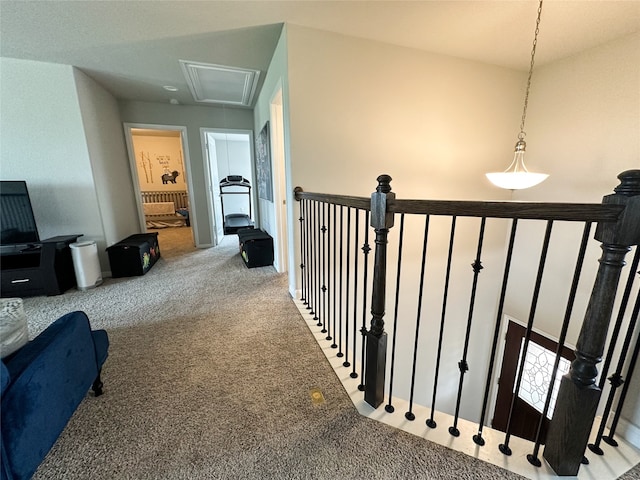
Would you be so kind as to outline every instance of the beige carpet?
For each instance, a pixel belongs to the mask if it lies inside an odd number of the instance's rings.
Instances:
[[[160,230],[161,260],[143,277],[106,279],[103,285],[86,292],[72,290],[60,296],[25,299],[25,308],[30,320],[30,331],[33,336],[62,314],[75,309],[87,311],[94,328],[106,328],[111,339],[110,354],[103,370],[104,395],[96,399],[89,393],[34,477],[38,479],[485,479],[522,477],[363,417],[358,414],[288,295],[286,276],[277,274],[272,267],[246,269],[238,253],[236,236],[227,237],[220,247],[195,251],[188,228]],[[315,405],[309,392],[319,387],[326,401]]]

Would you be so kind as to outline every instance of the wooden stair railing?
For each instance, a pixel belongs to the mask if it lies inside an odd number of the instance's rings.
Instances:
[[[547,242],[553,221],[585,222],[581,258],[591,222],[597,222],[595,238],[602,243],[602,257],[576,347],[576,357],[568,374],[563,377],[555,409],[548,433],[543,456],[558,475],[576,475],[583,459],[601,395],[601,385],[596,385],[597,365],[602,358],[624,258],[633,246],[640,246],[640,170],[630,170],[619,174],[620,183],[613,194],[604,197],[602,204],[574,204],[568,203],[407,200],[396,199],[395,193],[391,191],[391,177],[385,174],[378,177],[378,186],[370,198],[304,192],[299,186],[295,191],[296,201],[321,202],[323,208],[301,207],[301,244],[302,256],[314,261],[307,265],[302,261],[302,294],[310,297],[307,308],[330,317],[325,297],[328,282],[310,250],[324,244],[326,231],[324,214],[331,218],[331,210],[323,205],[333,205],[334,243],[335,249],[336,205],[365,211],[375,234],[375,248],[371,302],[371,318],[369,328],[362,327],[364,380],[360,386],[366,402],[376,408],[384,402],[387,361],[387,334],[385,330],[385,318],[388,234],[394,223],[394,215],[400,215],[403,223],[405,214],[424,215],[428,220],[429,216],[451,216],[454,220],[458,217],[476,217],[482,219],[477,258],[473,265],[476,279],[482,267],[480,256],[485,219],[490,218],[513,219],[511,249],[518,219],[547,221]],[[322,220],[322,235],[303,228],[303,210],[313,218]],[[482,428],[487,399],[487,387],[478,434],[472,439],[479,445],[483,445]],[[527,456],[532,464],[539,465],[537,454],[540,443],[537,439],[533,455]],[[461,375],[458,396],[459,403],[466,363],[464,357],[460,364]],[[500,448],[503,453],[510,455],[509,432]],[[324,252],[321,257],[328,266],[331,256]],[[473,307],[471,305],[467,330],[468,337]],[[318,326],[330,327],[319,317]],[[448,430],[454,436],[457,432],[455,425]],[[391,399],[386,411],[393,411]],[[503,294],[507,279],[505,266]],[[369,247],[366,242],[363,250],[367,255]],[[530,332],[533,320],[533,313],[528,328]],[[502,313],[502,304],[498,310],[498,318]],[[500,323],[499,317],[496,323],[496,334]],[[316,272],[303,272],[308,267]],[[330,329],[326,340],[331,340]],[[357,376],[354,365],[353,379]],[[407,418],[413,420],[408,411]],[[491,362],[495,354],[495,344]]]

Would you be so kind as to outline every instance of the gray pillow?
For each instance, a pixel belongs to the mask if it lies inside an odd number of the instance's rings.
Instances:
[[[28,333],[27,322],[23,307],[23,303],[21,298],[4,298],[0,300],[0,357],[4,358],[20,348],[28,342]]]

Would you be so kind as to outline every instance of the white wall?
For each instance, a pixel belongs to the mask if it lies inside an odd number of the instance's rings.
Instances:
[[[288,58],[287,31],[289,27],[285,26],[275,50],[261,91],[254,110],[254,139],[259,135],[266,122],[270,120],[270,104],[273,96],[280,85],[283,89],[284,105],[286,122],[285,127],[285,161],[290,162],[289,133],[291,119],[288,114],[288,68],[287,64]],[[258,206],[260,213],[261,227],[273,236],[276,236],[275,213],[273,202],[258,198]],[[288,194],[293,187],[287,186]],[[287,198],[288,203],[291,204],[291,198]]]
[[[138,179],[141,191],[188,191],[184,162],[184,155],[182,151],[182,143],[179,131],[161,131],[157,134],[149,135],[133,130],[132,135],[132,141],[136,158],[136,164],[138,175]],[[178,171],[178,175],[174,182],[163,183],[161,175],[170,174],[174,171]]]
[[[289,81],[292,131],[291,144],[293,183],[311,191],[367,195],[375,189],[377,175],[387,173],[393,177],[392,188],[404,198],[509,198],[509,193],[491,187],[483,175],[488,168],[501,169],[511,160],[511,149],[519,126],[523,74],[492,66],[290,25],[288,29],[289,41]]]
[[[251,158],[251,146],[249,142],[249,136],[247,136],[247,141],[241,141],[215,139],[215,144],[219,178],[221,179],[231,175],[240,175],[249,180],[252,188],[250,195],[244,195],[230,194],[224,196],[224,203],[225,215],[232,214],[242,214],[249,215],[251,208],[251,217],[255,220],[255,209],[253,205],[254,189],[257,188],[253,179],[253,171]],[[237,191],[236,192],[248,193],[247,189],[242,187],[230,187],[224,190],[227,192]]]
[[[81,71],[74,68],[74,75],[86,141],[89,155],[95,190],[97,196],[101,221],[104,232],[102,238],[96,238],[102,267],[105,271],[110,270],[105,248],[140,230],[139,225],[129,165],[117,103],[114,97],[101,86]]]
[[[0,146],[0,175],[2,179],[27,180],[37,224],[41,238],[70,234],[84,234],[84,238],[96,240],[103,246],[105,239],[83,119],[73,68],[68,66],[4,58],[0,58],[0,95],[2,107],[0,113],[0,128],[2,135]],[[102,268],[106,269],[103,257]]]
[[[640,32],[535,70],[529,102],[527,125],[528,157],[536,168],[550,174],[550,178],[537,187],[517,192],[513,199],[582,202],[600,202],[603,195],[609,194],[618,183],[616,176],[624,170],[640,168]]]
[[[284,25],[283,29],[268,70],[263,87],[255,106],[254,113],[254,137],[257,138],[267,121],[270,121],[270,128],[272,156],[272,176],[280,174],[278,181],[273,181],[274,193],[274,201],[277,194],[277,190],[283,177],[286,194],[285,202],[286,206],[287,238],[281,238],[276,219],[275,203],[258,197],[258,206],[260,213],[260,227],[269,233],[274,237],[274,252],[282,251],[280,242],[288,242],[286,265],[276,265],[279,271],[287,270],[289,282],[289,291],[293,296],[299,283],[299,270],[294,251],[294,232],[298,223],[297,204],[293,197],[293,190],[291,160],[291,125],[289,91],[288,52],[288,26]],[[273,135],[278,133],[271,117],[271,103],[278,91],[282,90],[282,109],[283,113],[282,138],[282,153],[284,157],[284,173],[278,171],[279,166],[274,163],[278,158],[273,151],[274,147],[279,145],[279,140],[274,139]],[[276,262],[280,260],[276,256]]]

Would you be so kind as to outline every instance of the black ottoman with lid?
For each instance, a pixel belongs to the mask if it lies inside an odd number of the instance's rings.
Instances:
[[[248,228],[238,230],[239,247],[240,253],[247,268],[262,267],[272,265],[274,260],[273,245],[273,238],[267,233],[259,229]]]
[[[160,257],[160,251],[158,241],[158,232],[151,233],[134,234],[111,246],[106,249],[108,254],[112,275],[113,278],[144,275],[156,262]]]

